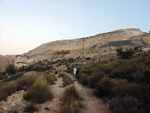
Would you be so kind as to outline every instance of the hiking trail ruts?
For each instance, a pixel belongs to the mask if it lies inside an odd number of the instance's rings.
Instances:
[[[75,82],[75,86],[81,97],[83,99],[82,103],[84,107],[82,109],[81,107],[81,112],[79,113],[111,113],[107,107],[105,106],[104,105],[100,99],[93,95],[93,90],[85,87],[80,84],[81,83]]]

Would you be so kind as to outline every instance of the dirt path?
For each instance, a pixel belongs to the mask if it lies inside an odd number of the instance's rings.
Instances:
[[[76,82],[74,83],[76,88],[83,99],[82,103],[84,107],[81,109],[81,113],[112,113],[107,109],[106,105],[105,107],[104,105],[100,99],[94,96],[93,95],[93,90],[82,86],[80,83]]]

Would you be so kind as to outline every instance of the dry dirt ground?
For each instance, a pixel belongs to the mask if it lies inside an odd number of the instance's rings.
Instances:
[[[82,99],[83,108],[81,109],[81,113],[110,113],[110,112],[107,108],[102,102],[99,98],[95,97],[92,93],[93,93],[92,89],[87,88],[82,86],[81,84],[76,81],[74,84]],[[51,89],[54,95],[54,98],[50,101],[47,102],[43,104],[38,104],[37,106],[39,109],[39,111],[35,113],[58,113],[59,110],[62,103],[61,100],[64,90],[70,86],[64,87],[63,86],[63,82],[61,77],[57,77],[57,80],[54,85],[51,86]],[[1,101],[0,104],[0,113],[14,113],[14,111],[17,111],[17,113],[22,113],[24,108],[27,103],[28,102],[23,99],[23,96],[25,92],[22,90],[13,94],[7,98],[7,101]]]

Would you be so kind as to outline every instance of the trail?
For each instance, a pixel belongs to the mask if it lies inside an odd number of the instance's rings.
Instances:
[[[105,106],[104,105],[100,99],[93,95],[93,90],[82,86],[80,83],[76,82],[75,81],[75,86],[81,97],[82,99],[83,97],[83,99],[82,103],[84,107],[81,109],[81,113],[111,113],[107,107]]]

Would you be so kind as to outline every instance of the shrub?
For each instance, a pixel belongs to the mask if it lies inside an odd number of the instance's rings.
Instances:
[[[67,74],[64,72],[60,72],[59,75],[59,77],[63,77]]]
[[[83,73],[80,73],[77,77],[82,85],[88,85],[88,75]]]
[[[89,87],[94,88],[96,83],[99,81],[100,77],[99,75],[92,75],[88,77],[88,83]]]
[[[55,74],[53,73],[49,73],[51,74],[45,74],[44,77],[47,81],[49,84],[55,84],[54,80],[55,82],[57,79]]]
[[[30,113],[35,113],[33,112],[38,111],[38,108],[32,103],[30,103],[26,105],[24,109],[24,112],[27,113],[25,112]]]
[[[26,72],[29,71],[35,70],[33,68],[35,67],[32,65],[28,65],[30,66],[26,66],[24,69]]]
[[[29,88],[34,82],[37,76],[24,76],[16,80],[3,83],[0,87],[0,100],[4,100],[10,95],[14,93],[19,90],[23,90],[21,89],[25,90]]]
[[[6,69],[6,73],[11,74],[15,74],[16,70],[15,72],[15,66],[10,64]]]
[[[56,71],[53,73],[58,74],[58,70],[54,70]]]
[[[80,99],[81,101],[79,94],[77,92],[75,87],[74,86],[70,86],[72,87],[67,88],[64,93],[63,95],[63,99],[61,100],[63,100],[63,104],[62,105],[59,113],[79,113],[80,108],[81,106],[81,104]]]
[[[88,67],[83,67],[80,71],[80,73],[84,73],[88,75],[90,75],[94,72],[91,66],[86,66]]]
[[[136,82],[142,84],[149,84],[150,86],[150,71],[145,71],[144,74],[137,77]]]
[[[63,85],[65,86],[71,84],[71,80],[72,81],[69,75],[65,74],[65,76],[63,78]]]
[[[113,103],[111,103],[110,107],[113,113],[141,113],[139,109],[139,105],[140,105],[137,99],[132,97],[123,97],[125,98],[120,98],[116,99]]]
[[[28,88],[32,86],[35,81],[37,77],[36,75],[31,75],[33,76],[24,76],[21,78],[17,80],[17,84],[18,84],[17,90],[23,90],[21,89],[26,90],[28,89]]]
[[[36,81],[33,85],[27,92],[24,96],[24,99],[28,101],[30,101],[34,103],[43,103],[47,101],[52,99],[53,98],[53,94],[52,93],[49,85],[46,80],[45,80],[43,76],[39,76]]]
[[[11,82],[3,84],[0,89],[0,102],[2,100],[6,100],[7,97],[12,94],[17,90],[17,84],[14,80],[14,82]]]
[[[124,84],[117,86],[116,91],[117,91],[116,96],[121,97],[119,98],[130,97],[136,98],[141,105],[140,105],[142,110],[143,110],[144,113],[146,113],[150,112],[149,103],[150,105],[150,95],[149,97],[150,93],[149,86],[147,85],[131,84]]]
[[[115,51],[117,51],[117,55],[121,57],[119,58],[128,59],[129,58],[135,53],[133,49],[128,49],[125,51],[124,52],[122,48],[119,48]]]
[[[114,95],[112,83],[109,78],[104,77],[104,78],[101,79],[96,85],[96,95],[100,97],[106,97],[110,98]]]

